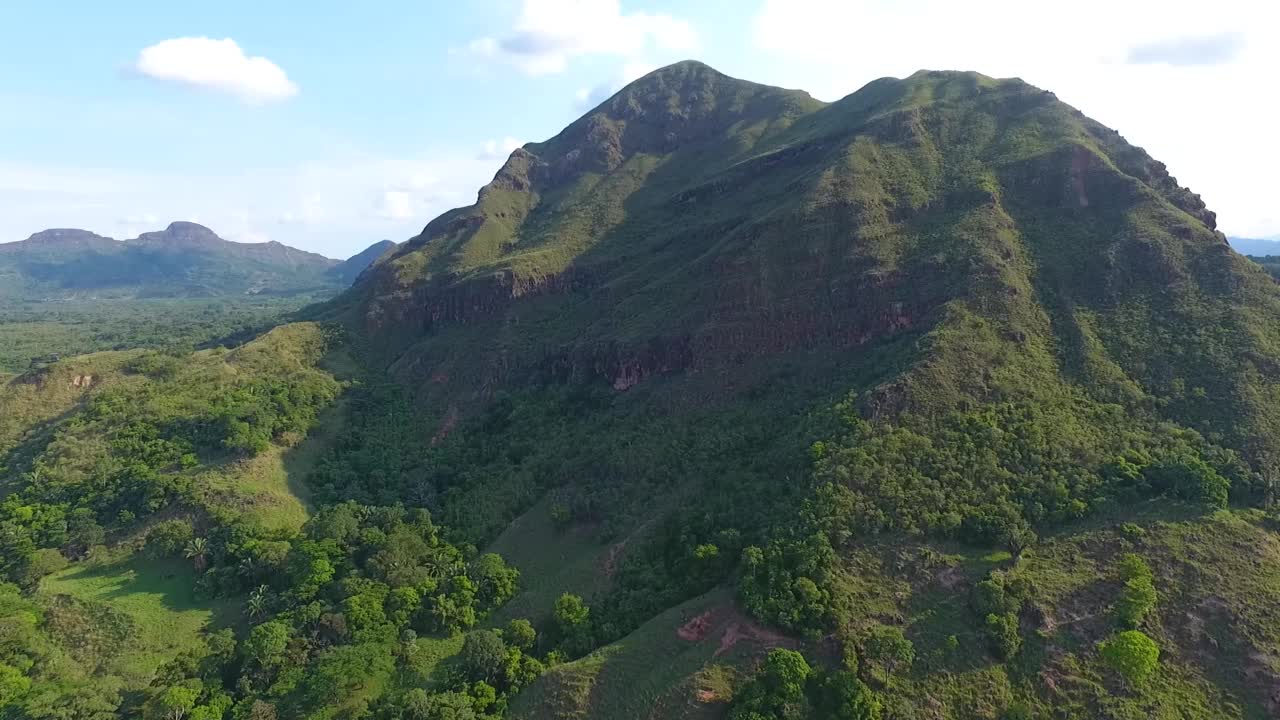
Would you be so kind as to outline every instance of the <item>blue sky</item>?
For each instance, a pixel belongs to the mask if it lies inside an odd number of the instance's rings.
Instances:
[[[1280,204],[1271,177],[1280,160],[1274,129],[1277,14],[1268,3],[1082,0],[1072,4],[1003,0],[966,4],[936,0],[711,0],[685,3],[602,0],[501,0],[486,3],[370,2],[249,3],[97,2],[6,2],[0,14],[0,241],[17,240],[46,227],[81,227],[122,239],[182,218],[202,222],[231,240],[276,240],[338,257],[347,255],[382,237],[403,241],[445,208],[469,203],[516,143],[545,139],[623,83],[663,64],[692,56],[734,76],[808,90],[821,99],[834,100],[883,75],[903,76],[921,68],[972,69],[998,76],[1018,76],[1044,87],[1145,147],[1218,211],[1224,231],[1249,236],[1280,234]]]

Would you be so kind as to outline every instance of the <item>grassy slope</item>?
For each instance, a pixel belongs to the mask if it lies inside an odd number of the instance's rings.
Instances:
[[[195,575],[188,564],[174,561],[158,561],[117,553],[100,559],[78,564],[43,579],[37,597],[46,604],[59,595],[67,595],[84,602],[105,604],[127,616],[133,629],[128,642],[99,658],[98,673],[122,676],[128,686],[140,687],[145,685],[158,667],[184,651],[202,644],[202,631],[236,624],[241,619],[239,598],[212,600],[195,598],[194,591]]]
[[[564,718],[684,718],[722,711],[727,698],[699,691],[698,676],[714,666],[747,668],[765,647],[797,645],[793,641],[764,631],[735,609],[730,592],[719,589],[660,614],[623,639],[574,662],[555,667],[519,696],[513,705],[510,717],[519,719]]]
[[[1272,696],[1280,687],[1280,541],[1258,512],[1233,510],[1204,517],[1183,506],[1156,501],[1112,519],[1099,519],[1054,535],[1014,565],[1008,554],[952,545],[888,539],[847,549],[845,575],[837,586],[843,601],[865,627],[880,623],[899,625],[916,647],[913,669],[893,680],[885,695],[891,717],[1000,718],[1020,706],[1034,717],[1103,717],[1124,720],[1151,718],[1264,720],[1277,710]],[[803,647],[811,658],[830,661],[828,645],[803,643],[757,626],[736,609],[731,592],[718,590],[660,614],[628,636],[580,660],[554,668],[513,703],[512,718],[720,717],[735,687],[769,646]],[[1160,598],[1156,615],[1142,626],[1162,646],[1161,668],[1146,684],[1130,688],[1100,662],[1096,645],[1118,629],[1109,613],[1120,592],[1114,566],[1124,552],[1137,552],[1154,567]],[[1003,664],[991,654],[969,601],[970,588],[992,570],[1014,568],[1039,589],[1035,603],[1021,614],[1025,647],[1015,660]],[[680,638],[678,630],[708,612],[700,641]],[[728,636],[742,638],[729,652],[720,652]],[[959,649],[948,649],[948,637],[956,636]]]
[[[551,518],[552,499],[549,495],[511,523],[486,550],[500,555],[521,572],[520,593],[496,612],[490,622],[497,625],[514,618],[526,618],[537,624],[542,624],[549,620],[554,601],[563,593],[568,592],[590,597],[606,589],[609,581],[608,562],[612,546],[600,543],[586,527],[557,530]]]

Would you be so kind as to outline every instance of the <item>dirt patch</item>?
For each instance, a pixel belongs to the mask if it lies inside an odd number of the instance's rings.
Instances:
[[[695,698],[698,702],[703,704],[715,702],[719,700],[719,696],[713,691],[705,689],[701,689],[696,692]]]
[[[699,642],[723,628],[714,656],[718,657],[730,651],[738,644],[745,641],[758,645],[765,649],[781,647],[794,648],[800,645],[795,639],[756,624],[749,618],[737,610],[729,607],[721,607],[708,610],[690,619],[675,631],[677,636],[688,642]]]
[[[796,641],[786,636],[759,626],[747,620],[743,619],[729,624],[721,638],[720,644],[714,655],[718,657],[730,651],[735,645],[744,640],[756,643],[767,649],[782,647],[793,647],[797,645]]]
[[[713,612],[709,610],[693,618],[677,629],[676,633],[678,637],[689,642],[699,642],[705,638],[711,628]]]
[[[964,570],[957,566],[953,566],[938,571],[935,575],[935,581],[943,588],[947,590],[953,590],[964,584],[966,577]]]

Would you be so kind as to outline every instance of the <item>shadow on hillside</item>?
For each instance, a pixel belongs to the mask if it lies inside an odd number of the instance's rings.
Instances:
[[[204,610],[211,613],[208,625],[213,629],[232,626],[241,622],[240,603],[237,598],[205,598],[198,595],[195,588],[197,579],[194,569],[185,561],[170,559],[148,559],[135,554],[124,559],[111,562],[86,564],[59,578],[61,583],[85,583],[85,593],[68,593],[85,599],[107,603],[139,595],[155,596],[159,606],[168,611],[177,612]]]
[[[314,427],[302,441],[284,451],[282,458],[287,490],[302,503],[309,513],[313,508],[311,491],[307,479],[327,450],[345,427],[348,417],[348,398],[343,394],[328,408],[321,413]]]

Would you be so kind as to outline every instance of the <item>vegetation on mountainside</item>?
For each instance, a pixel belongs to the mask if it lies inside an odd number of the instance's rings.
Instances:
[[[348,287],[362,271],[395,245],[385,240],[342,262],[274,243],[244,244],[224,241],[205,228],[189,223],[176,223],[167,230],[122,243],[77,230],[48,230],[22,242],[0,244],[0,373],[18,373],[54,359],[104,350],[192,348],[215,342],[233,344],[249,340],[308,304],[327,299]]]
[[[297,324],[280,327],[237,349],[188,353],[136,351],[59,362],[9,382],[0,402],[23,421],[2,437],[8,492],[0,508],[0,569],[13,602],[3,617],[15,633],[0,654],[10,688],[1,700],[18,717],[47,717],[55,697],[86,713],[151,717],[294,716],[329,717],[371,707],[388,719],[463,703],[469,712],[500,713],[507,696],[541,673],[542,663],[530,655],[538,633],[526,622],[511,622],[506,633],[477,629],[445,655],[458,654],[459,662],[441,666],[439,644],[451,648],[449,637],[470,630],[517,591],[519,573],[497,556],[443,540],[425,510],[330,501],[304,523],[274,522],[259,502],[276,503],[279,496],[249,494],[259,463],[289,452],[320,453],[306,436],[343,388],[320,363],[339,340],[334,328]],[[420,688],[430,681],[440,691],[427,695]],[[55,398],[62,408],[37,405]],[[295,460],[283,472],[308,465]]]
[[[904,81],[885,79],[829,106],[795,93],[734,82],[697,63],[681,63],[637,82],[553,139],[517,150],[474,204],[439,217],[332,310],[365,330],[372,352],[414,390],[425,416],[412,431],[388,421],[391,433],[436,439],[398,452],[392,484],[412,483],[464,538],[487,540],[529,507],[546,507],[567,530],[585,526],[622,549],[606,590],[585,599],[595,644],[625,635],[657,612],[730,580],[755,616],[806,638],[834,635],[854,655],[865,645],[866,620],[850,608],[850,554],[885,537],[997,547],[1019,564],[1053,533],[1155,498],[1203,511],[1270,502],[1276,492],[1280,383],[1270,359],[1280,352],[1280,294],[1272,281],[1228,248],[1204,205],[1146,154],[1036,87],[969,74],[921,72]],[[1002,601],[973,614],[980,641],[955,653],[996,658],[986,683],[1044,649],[1022,629],[1041,597],[1011,576]],[[1124,628],[1144,625],[1166,595],[1133,571],[1116,608],[1095,609]],[[896,673],[872,663],[864,681],[906,716]],[[855,359],[805,367],[795,395],[771,386],[801,354]],[[1021,684],[1006,694],[1010,713],[1038,705]],[[1090,648],[1113,633],[1093,633]]]
[[[1034,87],[970,74],[932,73],[878,81],[836,104],[734,80],[686,62],[635,83],[553,139],[518,150],[473,206],[444,214],[344,297],[309,312],[348,326],[286,325],[235,351],[113,353],[61,362],[8,383],[14,421],[0,421],[7,487],[0,526],[1,613],[17,641],[0,644],[0,700],[15,717],[52,717],[52,697],[109,717],[273,718],[714,717],[749,718],[1266,718],[1280,710],[1280,536],[1265,509],[1275,500],[1280,289],[1223,245],[1204,206],[1143,152]],[[159,582],[138,572],[177,563],[205,605],[212,626],[199,635],[174,620],[171,645],[123,640],[157,603],[107,601],[97,585]],[[288,505],[289,521],[263,522],[271,495],[241,495],[258,460],[278,458],[321,421],[306,454],[307,500]],[[389,369],[332,376],[337,351]]]

